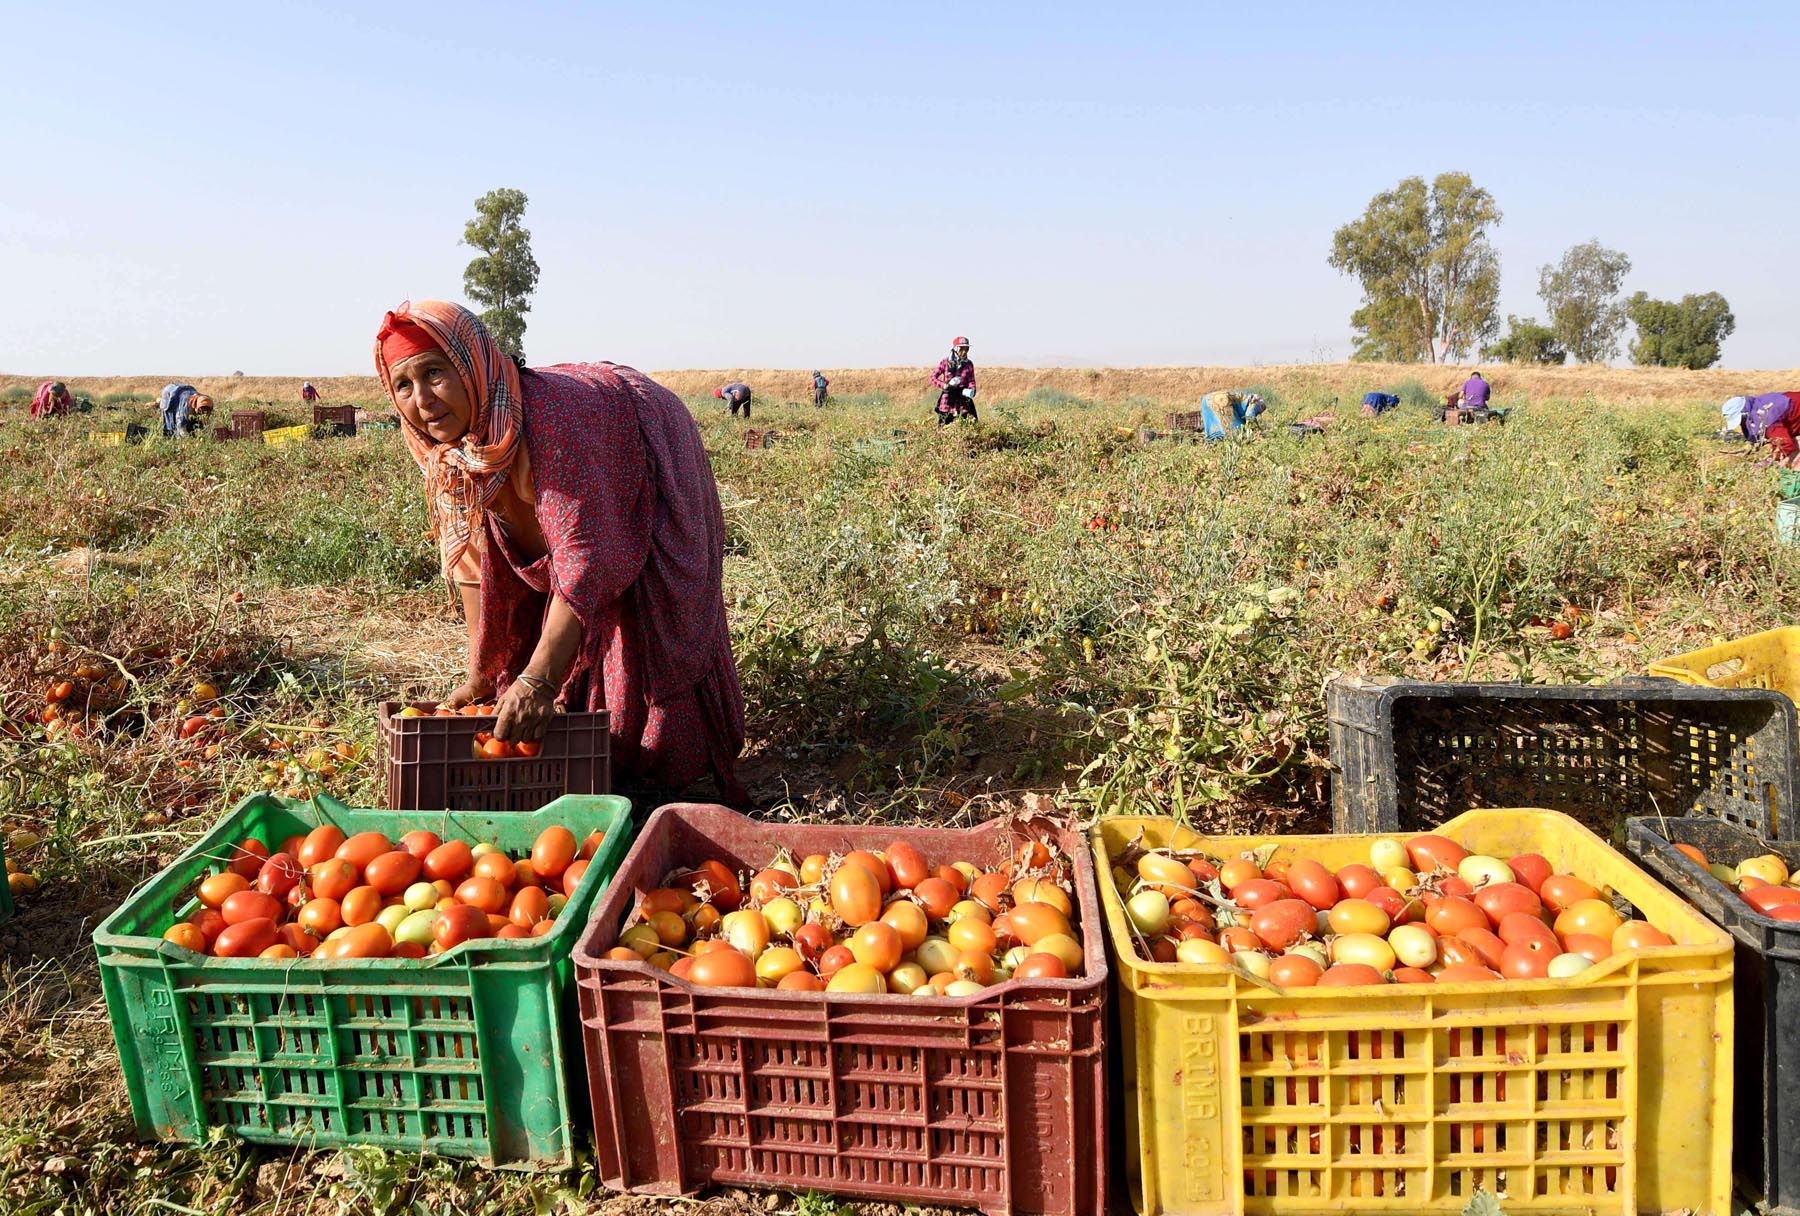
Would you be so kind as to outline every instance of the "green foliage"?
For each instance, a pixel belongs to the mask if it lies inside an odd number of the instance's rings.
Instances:
[[[1555,331],[1532,318],[1521,319],[1510,314],[1507,318],[1508,330],[1507,335],[1485,349],[1483,357],[1516,364],[1561,365],[1565,362],[1566,353]]]
[[[1406,362],[1451,360],[1478,349],[1498,330],[1499,259],[1488,238],[1488,229],[1501,221],[1501,213],[1491,195],[1463,173],[1441,173],[1428,188],[1422,177],[1410,177],[1372,200],[1362,217],[1336,230],[1328,264],[1360,281],[1365,303],[1351,316],[1356,332],[1355,359]]]
[[[1722,342],[1735,331],[1735,318],[1725,298],[1717,292],[1684,295],[1678,303],[1657,300],[1640,291],[1626,300],[1625,311],[1639,334],[1630,349],[1633,362],[1641,366],[1661,366],[1701,369],[1713,366],[1720,359]]]
[[[1429,390],[1416,378],[1407,378],[1394,387],[1393,393],[1400,397],[1403,406],[1433,408],[1441,404],[1442,395]]]
[[[1617,298],[1624,279],[1632,267],[1629,257],[1621,251],[1606,249],[1596,238],[1569,248],[1557,264],[1540,267],[1540,297],[1548,310],[1549,326],[1561,347],[1579,363],[1603,363],[1616,355],[1627,314]]]
[[[531,249],[529,231],[521,224],[528,197],[518,189],[494,189],[476,201],[476,217],[466,224],[462,243],[483,251],[464,268],[464,290],[470,299],[485,309],[480,316],[500,350],[513,358],[524,358],[525,316],[540,273]]]

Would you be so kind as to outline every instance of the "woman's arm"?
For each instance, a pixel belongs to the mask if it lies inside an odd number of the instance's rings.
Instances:
[[[494,736],[505,741],[538,740],[543,738],[555,710],[556,693],[581,646],[583,630],[580,620],[560,595],[553,595],[539,642],[526,669],[511,685],[499,704]]]
[[[461,598],[467,629],[466,661],[467,677],[464,683],[449,695],[445,702],[447,708],[456,709],[485,700],[493,691],[493,683],[481,673],[478,658],[478,648],[481,620],[481,586],[479,582],[468,582],[458,579],[457,585]]]

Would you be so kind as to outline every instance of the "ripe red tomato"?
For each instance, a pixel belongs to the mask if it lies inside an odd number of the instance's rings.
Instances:
[[[1317,924],[1317,909],[1302,899],[1289,898],[1276,900],[1255,910],[1250,921],[1251,930],[1264,945],[1274,952],[1284,951],[1313,932]]]
[[[1498,970],[1506,945],[1496,934],[1485,928],[1466,928],[1458,931],[1455,937],[1474,947],[1482,964],[1492,969]]]
[[[886,864],[892,889],[913,889],[922,881],[931,875],[931,870],[923,854],[911,844],[897,841],[886,848]]]
[[[580,844],[569,829],[560,825],[553,825],[543,830],[534,842],[530,854],[531,869],[542,879],[550,880],[559,876],[576,860]]]
[[[1764,886],[1742,893],[1742,900],[1766,916],[1775,908],[1784,905],[1800,905],[1800,890],[1784,886]]]
[[[923,880],[914,887],[913,893],[928,915],[935,920],[940,920],[947,916],[960,897],[957,889],[941,877],[934,876]]]
[[[482,909],[466,904],[455,904],[438,912],[433,922],[433,937],[441,949],[448,950],[468,940],[490,936],[488,916]]]
[[[1232,901],[1247,911],[1254,911],[1292,895],[1291,891],[1278,882],[1265,878],[1248,880],[1231,891]]]
[[[752,877],[749,890],[753,903],[759,906],[765,905],[799,886],[798,879],[785,871],[770,868],[760,871]]]
[[[1586,882],[1572,875],[1554,874],[1542,881],[1539,893],[1544,904],[1558,914],[1579,901],[1599,898],[1598,890]]]
[[[741,885],[731,869],[716,859],[709,859],[699,864],[693,871],[681,879],[679,884],[696,890],[702,882],[706,885],[709,901],[723,912],[735,911],[739,907],[742,897]]]
[[[831,907],[846,924],[857,927],[876,919],[881,911],[881,893],[878,879],[864,866],[847,859],[832,876],[828,888]]]
[[[1287,884],[1298,898],[1317,910],[1328,910],[1342,897],[1338,881],[1324,865],[1312,859],[1305,859],[1293,863],[1289,868],[1286,878]]]
[[[1406,848],[1415,871],[1423,875],[1435,870],[1447,870],[1454,871],[1469,854],[1462,846],[1444,836],[1433,834],[1424,834],[1407,841]]]
[[[1314,960],[1303,955],[1284,955],[1271,962],[1269,978],[1271,982],[1283,988],[1317,986],[1324,972]]]
[[[1436,975],[1436,983],[1487,983],[1500,981],[1502,976],[1488,967],[1478,964],[1463,963],[1447,966]]]
[[[1315,985],[1322,987],[1382,985],[1386,983],[1383,975],[1372,966],[1365,964],[1344,964],[1340,963],[1324,970]]]
[[[1400,984],[1430,984],[1436,982],[1431,974],[1424,970],[1412,967],[1395,968],[1392,974],[1394,982]]]
[[[1390,887],[1382,886],[1374,889],[1364,898],[1387,914],[1391,925],[1398,925],[1422,920],[1425,912],[1424,904],[1417,898],[1410,898]]]
[[[1487,915],[1473,902],[1462,897],[1445,896],[1429,909],[1425,920],[1440,936],[1451,937],[1465,929],[1485,929],[1488,923]]]
[[[1529,887],[1517,882],[1501,882],[1487,885],[1475,892],[1474,901],[1487,916],[1490,922],[1496,927],[1509,915],[1516,913],[1535,914],[1542,908],[1542,901]]]
[[[1553,868],[1547,859],[1538,854],[1528,853],[1511,858],[1507,864],[1513,871],[1517,881],[1528,888],[1535,894],[1540,894],[1543,881],[1551,875]]]
[[[1366,898],[1369,893],[1382,885],[1382,881],[1372,868],[1360,863],[1351,863],[1336,871],[1335,880],[1340,887],[1344,898]]]
[[[397,847],[411,854],[423,863],[430,853],[443,843],[438,835],[428,830],[420,829],[406,833],[397,843]]]
[[[258,875],[263,865],[270,858],[270,850],[262,842],[253,838],[248,838],[233,848],[226,867],[229,872],[235,873],[248,880],[254,880]]]
[[[1539,916],[1526,913],[1510,913],[1499,922],[1497,932],[1502,941],[1509,945],[1522,941],[1543,940],[1554,946],[1557,941],[1554,932]]]
[[[258,890],[278,898],[284,898],[298,885],[305,872],[294,857],[283,852],[274,855],[264,862],[257,875],[255,885]]]
[[[1507,945],[1501,955],[1499,970],[1502,976],[1509,979],[1533,979],[1548,978],[1550,961],[1558,952],[1558,948],[1553,942],[1549,943],[1537,938],[1531,938]]]

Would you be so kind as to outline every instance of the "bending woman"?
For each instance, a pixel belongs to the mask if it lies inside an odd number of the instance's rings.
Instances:
[[[601,362],[523,369],[503,355],[475,315],[455,304],[427,300],[386,314],[374,349],[377,371],[399,413],[406,443],[423,474],[444,573],[460,590],[468,626],[468,679],[446,701],[452,708],[500,696],[495,737],[512,741],[541,739],[558,705],[577,710],[610,709],[613,768],[625,781],[680,791],[710,770],[727,802],[746,802],[734,768],[744,737],[743,706],[722,597],[723,520],[717,486],[696,425],[681,399],[631,368]]]

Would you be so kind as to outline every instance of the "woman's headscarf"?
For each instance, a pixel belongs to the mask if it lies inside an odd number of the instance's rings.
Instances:
[[[438,442],[401,415],[403,436],[413,457],[425,475],[428,502],[445,575],[449,576],[480,530],[484,510],[507,482],[518,451],[522,426],[520,377],[516,364],[500,350],[478,318],[467,309],[446,301],[407,302],[385,315],[374,350],[377,373],[392,402],[395,398],[383,340],[410,325],[418,327],[443,351],[458,374],[472,407],[468,431],[458,445]]]

